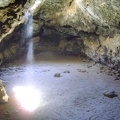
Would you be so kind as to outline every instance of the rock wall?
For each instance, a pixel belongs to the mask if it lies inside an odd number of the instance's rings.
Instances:
[[[3,1],[4,0],[0,1],[0,7],[5,7],[9,5],[10,3],[14,3],[16,1],[14,0],[5,0]]]
[[[54,46],[58,46],[57,50],[65,54],[74,54],[85,55],[94,60],[104,64],[111,65],[119,65],[120,63],[120,13],[120,9],[119,4],[120,6],[120,1],[118,0],[108,0],[110,1],[101,0],[95,1],[97,0],[69,0],[65,1],[61,0],[45,0],[43,4],[39,7],[39,11],[37,8],[33,15],[34,19],[37,19],[43,23],[43,26],[41,26],[41,37],[46,41],[50,43]]]
[[[28,0],[14,1],[16,0],[7,0],[5,1],[0,1],[1,2],[0,7],[0,27],[1,25],[0,32],[0,65],[5,62],[7,61],[14,60],[16,56],[20,56],[17,54],[22,52],[20,51],[21,47],[21,42],[22,36],[23,32],[22,34],[22,29],[24,29],[24,25],[26,20],[25,21],[24,14],[24,10],[26,9],[25,5],[27,4],[25,3],[30,3],[26,1]],[[30,6],[27,8],[28,9]]]
[[[44,50],[52,50],[60,52],[63,54],[68,54],[83,55],[88,57],[95,61],[100,63],[109,65],[118,66],[120,63],[120,8],[120,1],[118,0],[83,0],[43,0],[34,10],[29,12],[32,14],[33,34],[32,36],[25,36],[25,31],[24,27],[30,24],[29,23],[25,25],[23,21],[22,23],[24,24],[19,24],[15,28],[16,30],[10,34],[13,37],[8,37],[10,42],[10,38],[14,40],[13,41],[17,38],[15,38],[15,34],[18,34],[18,39],[17,45],[20,41],[24,41],[26,39],[33,39],[34,41],[34,46],[35,52],[38,52]],[[29,8],[29,7],[35,3],[35,1],[27,1],[23,3],[22,2],[22,7],[21,11],[24,15]],[[20,9],[20,4],[19,7],[16,7],[17,10]],[[19,14],[21,13],[17,12],[15,13],[19,13],[17,16],[21,16]],[[21,21],[19,17],[14,18],[17,19],[19,18],[19,21]],[[6,36],[5,38],[4,42],[5,40],[6,42]],[[23,46],[26,44],[24,42]],[[19,35],[22,34],[22,37]],[[0,40],[3,41],[3,38]]]

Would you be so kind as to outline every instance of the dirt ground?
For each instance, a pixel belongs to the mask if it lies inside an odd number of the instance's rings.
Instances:
[[[120,98],[119,100],[120,92],[120,80],[115,80],[116,76],[107,74],[107,69],[101,69],[101,65],[88,61],[79,57],[61,56],[48,52],[46,53],[42,53],[35,56],[35,62],[31,65],[25,62],[25,59],[20,60],[10,64],[2,68],[0,72],[0,77],[3,81],[8,94],[10,97],[9,102],[4,104],[0,104],[0,120],[120,120]],[[12,89],[15,86],[28,86],[26,85],[31,84],[34,86],[40,91],[41,97],[41,103],[39,107],[33,112],[29,112],[23,109],[14,96]],[[115,91],[119,97],[110,98],[103,95],[104,91]],[[55,76],[56,73],[59,73],[60,76]],[[32,94],[31,97],[32,100]]]

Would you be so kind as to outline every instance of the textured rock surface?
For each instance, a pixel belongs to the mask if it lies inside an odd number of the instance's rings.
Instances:
[[[2,83],[2,80],[0,80],[0,103],[3,103],[8,102],[9,96],[8,96],[4,87]]]
[[[14,3],[16,1],[14,0],[3,0],[5,1],[1,0],[0,1],[0,7],[4,7],[9,5],[10,3]]]
[[[1,64],[6,61],[11,59],[13,60],[15,59],[15,55],[19,53],[21,45],[20,47],[20,44],[21,36],[22,36],[21,32],[22,24],[24,23],[25,19],[23,19],[23,17],[24,13],[23,15],[24,6],[26,2],[26,0],[24,2],[23,0],[19,1],[15,1],[13,2],[9,0],[10,1],[0,1],[1,2],[1,6],[3,6],[5,7],[0,7],[0,27],[1,25],[0,32],[0,64]],[[4,6],[5,4],[6,6]]]
[[[44,23],[41,29],[42,29],[42,33],[44,40],[48,41],[48,40],[52,43],[53,41],[54,45],[60,46],[58,50],[66,54],[84,54],[96,61],[98,61],[102,63],[111,64],[119,64],[120,58],[120,6],[119,8],[120,3],[119,0],[106,1],[102,0],[97,1],[93,0],[66,0],[68,1],[58,0],[51,1],[46,0],[39,8],[36,13],[35,11],[34,18],[40,17],[39,18],[39,20],[43,21]]]
[[[9,34],[9,36],[4,37],[4,41],[10,41],[11,39],[17,41],[17,43],[18,44],[21,40],[26,42],[26,39],[31,39],[33,35],[35,41],[36,38],[34,37],[41,38],[34,42],[36,47],[34,47],[35,51],[47,50],[51,50],[58,51],[64,54],[68,54],[83,55],[87,56],[92,59],[99,62],[106,64],[113,65],[119,65],[120,61],[120,6],[120,1],[118,0],[108,0],[110,1],[101,0],[95,1],[97,0],[65,0],[67,1],[61,0],[43,0],[35,9],[30,11],[32,13],[33,17],[32,21],[33,27],[33,34],[28,36],[26,36],[26,30],[27,30],[25,26],[30,26],[30,22],[29,22],[25,25],[18,24],[18,22],[13,21],[11,22],[18,26],[13,28],[15,28],[14,32],[10,32],[13,34]],[[13,4],[14,6],[14,10],[16,10],[16,17],[14,17],[15,20],[21,21],[21,19],[22,15],[26,13],[29,8],[33,5],[34,1],[35,0],[31,1],[27,1],[21,2],[21,5]],[[4,17],[1,22],[2,27],[1,32],[2,36],[5,32],[8,33],[8,29],[12,30],[11,29],[12,24],[6,24],[6,21],[10,21],[7,17]],[[13,10],[7,7],[4,11],[8,11],[7,9]],[[22,45],[22,47],[27,43],[25,42]],[[3,41],[3,38],[1,37],[1,41]],[[9,27],[5,25],[9,25],[11,27]],[[17,35],[17,40],[16,39],[16,33]],[[1,52],[4,53],[3,49]],[[14,19],[12,18],[11,18],[12,21]],[[3,27],[6,26],[6,29]],[[9,15],[11,16],[11,12]]]

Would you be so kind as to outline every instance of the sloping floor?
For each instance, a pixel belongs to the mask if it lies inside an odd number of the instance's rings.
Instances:
[[[61,56],[48,52],[46,53],[42,53],[35,56],[35,62],[31,65],[26,63],[25,60],[20,60],[10,64],[5,67],[1,68],[1,75],[0,77],[4,82],[7,92],[10,97],[9,102],[5,104],[0,104],[0,120],[120,120],[120,98],[119,100],[120,92],[120,80],[115,80],[115,76],[111,76],[107,74],[107,69],[100,69],[101,65],[98,64],[94,65],[94,63],[80,58],[80,57]],[[39,107],[33,112],[28,112],[24,110],[15,98],[12,89],[14,86],[21,85],[27,85],[31,84],[39,90],[41,95],[41,103]],[[103,94],[104,91],[115,91],[118,95],[118,97],[112,98],[105,97]],[[57,73],[60,73],[60,76],[57,77],[53,76]],[[31,97],[32,100],[32,94]]]

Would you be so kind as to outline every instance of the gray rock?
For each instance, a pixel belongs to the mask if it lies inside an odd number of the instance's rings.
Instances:
[[[2,83],[2,80],[0,80],[0,103],[4,103],[8,102],[9,96],[8,96],[4,87]]]
[[[116,82],[116,80],[120,80],[119,76],[118,78],[117,76],[115,79]]]
[[[71,71],[67,70],[62,73],[71,73],[69,72]]]
[[[78,72],[82,72],[82,73],[86,72],[86,70],[78,69],[77,70]]]
[[[118,97],[117,93],[114,91],[108,92],[110,91],[106,91],[102,94],[105,96],[111,98]]]
[[[61,74],[59,73],[55,73],[54,77],[61,77]]]

